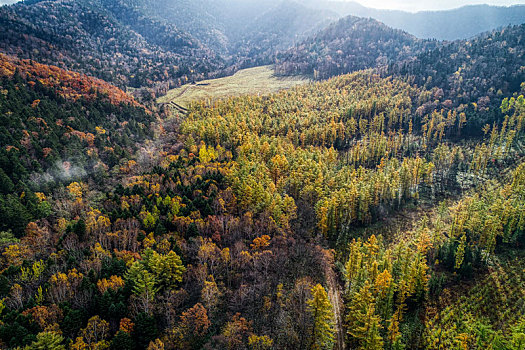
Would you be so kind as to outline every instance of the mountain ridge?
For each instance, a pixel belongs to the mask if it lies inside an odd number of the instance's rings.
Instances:
[[[406,60],[415,57],[419,52],[436,48],[439,44],[435,41],[419,39],[403,30],[393,29],[375,19],[356,17],[350,15],[339,20],[293,47],[283,52],[277,54],[277,62],[276,69],[277,73],[285,75],[296,74],[314,75],[314,79],[324,79],[335,75],[347,73],[363,69],[383,67],[394,62]]]
[[[452,9],[436,11],[427,11],[409,12],[397,10],[387,10],[368,8],[355,2],[331,1],[314,2],[308,2],[313,6],[331,9],[343,16],[352,15],[363,17],[371,17],[380,21],[391,27],[404,30],[422,39],[430,38],[431,39],[446,40],[467,39],[483,32],[493,30],[503,26],[522,24],[525,20],[525,4],[506,6],[496,6],[484,4],[478,5],[468,5]],[[462,26],[456,26],[458,22]]]
[[[424,31],[428,29],[446,37],[451,36],[436,29],[455,31],[458,36],[469,36],[502,24],[500,14],[494,21],[484,20],[482,25],[470,26],[468,20],[484,18],[477,13],[466,17],[460,11],[482,9],[489,14],[495,11],[514,12],[509,21],[514,22],[525,19],[525,5],[510,8],[487,6],[475,6],[446,11],[410,13],[369,9],[355,3],[329,1],[325,2],[279,0],[249,1],[231,0],[202,0],[173,2],[162,0],[153,3],[142,0],[124,1],[120,0],[40,1],[29,0],[0,8],[0,51],[81,72],[104,79],[121,87],[148,88],[156,95],[163,94],[169,89],[189,82],[232,74],[238,69],[273,63],[276,54],[314,35],[350,12],[384,22],[387,26],[400,29],[417,36],[427,36]],[[425,16],[439,16],[439,26]],[[466,23],[463,29],[443,23]],[[421,21],[429,25],[427,29],[420,25]],[[466,20],[458,20],[458,13]],[[143,97],[148,98],[149,92],[144,92]],[[401,19],[406,26],[399,26]]]

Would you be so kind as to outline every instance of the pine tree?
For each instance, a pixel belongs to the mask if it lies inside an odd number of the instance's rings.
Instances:
[[[168,288],[172,288],[182,281],[182,276],[186,269],[182,264],[181,259],[175,252],[171,251],[165,255],[161,255],[155,252],[154,253],[149,263],[151,270],[160,286]]]
[[[375,300],[371,292],[371,287],[368,281],[354,294],[348,308],[347,317],[347,327],[351,342],[353,344],[360,349],[372,350],[375,349],[381,349],[383,345],[382,337],[379,332],[381,325],[380,317],[375,314]]]
[[[311,289],[312,297],[311,299],[307,301],[308,307],[313,319],[313,324],[311,332],[310,348],[315,350],[326,349],[330,349],[333,347],[334,337],[334,330],[333,321],[334,317],[331,304],[324,288],[319,283]]]
[[[132,337],[127,333],[123,331],[118,331],[112,340],[110,345],[110,349],[113,350],[133,350],[135,347]]]
[[[134,294],[137,296],[142,308],[145,313],[149,314],[155,295],[158,291],[158,287],[156,287],[156,281],[155,276],[144,268],[136,261],[131,267],[128,273],[127,278],[133,285],[132,289]]]
[[[37,340],[30,345],[30,349],[39,350],[65,350],[65,346],[62,344],[63,340],[64,340],[62,336],[54,332],[42,332],[37,335]]]

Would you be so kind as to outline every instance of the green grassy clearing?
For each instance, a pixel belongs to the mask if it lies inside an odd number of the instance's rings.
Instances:
[[[236,96],[244,94],[267,94],[309,82],[310,80],[304,77],[276,77],[272,66],[261,66],[252,68],[241,70],[231,76],[215,79],[201,81],[194,84],[187,84],[171,90],[164,96],[160,97],[157,101],[159,103],[167,103],[174,102],[186,108],[190,102],[196,100],[209,100],[211,101],[232,96]]]

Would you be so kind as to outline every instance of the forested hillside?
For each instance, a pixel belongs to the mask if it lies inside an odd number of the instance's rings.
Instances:
[[[238,69],[277,62],[279,74],[311,74],[321,78],[402,61],[437,46],[437,42],[420,40],[402,31],[394,30],[371,19],[346,18],[327,26],[349,12],[363,15],[363,8],[353,5],[333,2],[320,9],[321,5],[305,1],[240,1],[236,0],[158,1],[85,0],[69,1],[27,1],[0,8],[0,51],[98,77],[121,87],[150,88],[135,94],[146,101],[172,88],[189,82],[231,74]],[[500,8],[489,8],[486,20],[478,20],[479,27],[476,32],[492,28],[495,16],[489,15]],[[372,11],[370,15],[387,22],[400,13],[386,14]],[[515,7],[508,23],[517,23],[521,7]],[[440,27],[453,27],[446,24],[450,19],[439,17]],[[279,51],[278,60],[274,58]]]
[[[435,94],[441,101],[442,107],[448,109],[455,107],[470,116],[467,134],[478,134],[484,125],[495,121],[499,114],[498,110],[501,99],[520,90],[520,83],[525,80],[525,54],[524,49],[525,25],[509,27],[481,35],[471,40],[462,40],[446,43],[419,40],[403,32],[391,29],[373,20],[354,17],[347,17],[328,27],[295,47],[277,55],[276,72],[283,75],[298,74],[312,74],[314,78],[321,79],[344,73],[366,68],[375,68],[385,77],[395,75],[430,90],[436,87]],[[436,107],[436,100],[431,99],[419,107],[418,114],[423,114]]]
[[[271,63],[276,50],[286,48],[306,33],[328,24],[328,18],[335,18],[330,12],[314,11],[295,3],[265,2],[263,6],[252,3],[247,5],[204,1],[171,3],[166,1],[155,3],[141,1],[93,0],[75,1],[48,1],[26,2],[0,8],[0,51],[96,76],[121,87],[155,87],[155,91],[162,93],[169,88],[193,81],[231,73],[238,68]],[[227,13],[229,8],[235,8],[242,22],[230,21],[232,14]]]
[[[392,63],[410,59],[420,52],[429,50],[438,46],[438,42],[419,40],[413,36],[399,30],[394,30],[375,20],[348,16],[316,34],[290,49],[277,55],[276,73],[285,75],[296,74],[310,74],[316,79],[325,79],[337,75],[368,68],[382,67]]]
[[[522,350],[525,344],[525,98],[524,25],[507,27],[469,39],[447,42],[423,40],[374,20],[349,16],[329,25],[335,12],[314,10],[310,2],[222,0],[168,1],[79,0],[29,1],[0,8],[0,52],[0,86],[0,348],[20,350],[183,350],[484,349]],[[263,66],[242,76],[196,82],[156,99],[170,87],[235,72],[238,68],[276,61],[276,73],[310,75],[317,80],[284,79]],[[179,102],[186,95],[207,98]],[[274,83],[265,87],[265,77]]]
[[[95,179],[106,176],[110,170],[123,159],[130,157],[137,149],[137,143],[153,136],[149,127],[156,117],[121,90],[102,81],[71,72],[29,61],[23,61],[0,54],[0,134],[1,146],[0,151],[1,203],[0,214],[1,218],[0,231],[10,231],[17,236],[21,236],[30,220],[48,216],[52,213],[49,203],[38,204],[34,192],[53,189],[67,181],[89,176]]]
[[[46,1],[28,5],[21,3],[0,8],[0,51],[26,58],[95,76],[123,87],[128,86],[151,86],[155,82],[161,81],[177,85],[195,79],[206,77],[208,72],[215,71],[222,67],[220,58],[189,35],[180,31],[176,27],[143,16],[124,6],[118,7],[116,2],[112,7],[104,8],[96,1]]]
[[[498,257],[496,251],[521,247],[523,240],[523,165],[499,177],[502,167],[513,169],[522,155],[523,97],[504,100],[502,112],[509,115],[503,125],[494,125],[484,140],[458,143],[451,142],[464,132],[466,116],[457,110],[436,108],[423,115],[415,113],[420,105],[435,99],[435,93],[397,79],[383,78],[368,70],[266,96],[247,96],[229,99],[210,105],[193,103],[179,130],[171,118],[160,124],[158,141],[132,157],[113,163],[100,156],[109,165],[108,172],[59,178],[54,185],[30,192],[38,183],[26,173],[13,187],[4,189],[3,201],[19,201],[30,213],[14,227],[14,220],[4,221],[1,288],[2,300],[0,338],[7,347],[55,345],[76,348],[158,349],[332,348],[336,341],[346,341],[349,346],[376,348],[393,346],[432,347],[434,341],[455,343],[457,338],[480,322],[496,336],[489,338],[465,338],[465,344],[515,344],[523,319],[497,313],[485,322],[486,313],[472,314],[472,320],[448,310],[465,325],[439,336],[442,323],[422,323],[421,317],[439,317],[431,308],[445,287],[454,289],[458,283],[483,273]],[[405,231],[374,229],[386,216],[462,192],[469,195],[426,212],[435,219],[415,222]],[[10,93],[27,90],[28,98],[13,99],[30,119],[31,111],[53,101],[18,75],[7,76],[1,85]],[[85,124],[86,135],[95,126],[93,145],[85,153],[101,153],[100,136],[114,134],[115,123]],[[131,106],[96,103],[92,108],[88,98],[66,103],[90,109],[90,122],[98,110],[126,111]],[[456,298],[439,301],[447,305]],[[77,149],[71,142],[66,149]],[[337,275],[344,281],[340,288]]]
[[[392,64],[386,71],[384,75],[410,76],[414,83],[427,88],[439,87],[439,95],[444,96],[448,104],[468,109],[467,105],[483,112],[491,110],[489,115],[481,119],[476,128],[480,129],[486,122],[491,123],[495,117],[494,108],[498,108],[502,98],[520,90],[520,85],[525,79],[525,25],[522,24],[487,33],[467,41],[456,41],[430,51],[419,54],[416,58],[408,62],[400,62]]]

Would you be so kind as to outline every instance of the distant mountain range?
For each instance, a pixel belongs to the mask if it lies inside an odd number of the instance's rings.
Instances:
[[[506,7],[483,5],[472,5],[444,11],[425,11],[413,13],[394,10],[384,10],[368,8],[354,2],[340,1],[329,1],[305,0],[309,7],[328,9],[342,16],[351,15],[362,17],[370,17],[378,20],[394,28],[403,30],[420,38],[431,38],[441,40],[467,39],[483,32],[495,29],[503,26],[521,24],[525,22],[525,4]]]
[[[448,11],[411,13],[370,9],[353,2],[306,0],[156,0],[72,0],[50,1],[29,0],[0,8],[0,52],[27,58],[92,75],[122,87],[144,88],[148,87],[161,94],[168,89],[188,82],[231,74],[238,69],[275,62],[277,56],[282,63],[284,52],[302,43],[308,48],[308,57],[300,58],[299,49],[291,49],[284,60],[313,62],[311,54],[324,55],[331,50],[331,46],[348,46],[342,50],[351,56],[331,55],[333,71],[349,71],[382,65],[413,57],[421,51],[436,46],[438,42],[422,41],[417,38],[462,39],[499,27],[525,21],[525,6],[502,7],[486,6],[470,6]],[[306,72],[301,64],[283,71]],[[377,20],[357,20],[347,15],[373,18]],[[344,27],[350,24],[349,32],[345,34]],[[311,67],[305,70],[313,74]]]

